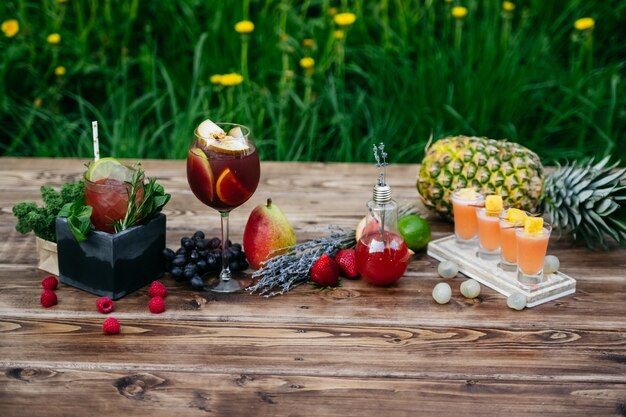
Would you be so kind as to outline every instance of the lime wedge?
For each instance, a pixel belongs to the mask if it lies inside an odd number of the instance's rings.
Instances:
[[[129,174],[132,178],[132,174],[130,169],[114,158],[106,157],[99,160],[91,164],[86,174],[86,179],[93,182],[97,181],[101,179],[112,178],[122,181],[126,181],[129,180]]]

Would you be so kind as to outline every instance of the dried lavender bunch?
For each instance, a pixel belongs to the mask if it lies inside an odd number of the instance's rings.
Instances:
[[[341,249],[353,248],[356,244],[354,229],[346,230],[332,225],[329,236],[300,243],[287,248],[285,252],[262,263],[262,268],[253,273],[253,278],[258,278],[258,282],[246,289],[252,293],[257,292],[262,295],[269,297],[282,294],[309,280],[309,272],[312,266],[324,253],[332,257]]]

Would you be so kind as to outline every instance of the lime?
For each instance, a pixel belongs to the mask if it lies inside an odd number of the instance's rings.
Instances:
[[[423,218],[417,215],[408,215],[398,219],[398,229],[409,248],[414,251],[418,251],[426,247],[431,238],[431,230],[427,221]]]
[[[97,181],[101,179],[111,178],[123,181],[129,181],[132,177],[132,173],[130,169],[114,158],[106,157],[99,160],[91,164],[86,174],[86,179],[93,182]]]

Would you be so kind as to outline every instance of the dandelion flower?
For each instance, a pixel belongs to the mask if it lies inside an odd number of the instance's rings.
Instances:
[[[223,76],[220,74],[213,74],[215,75],[211,75],[210,80],[211,83],[214,84],[221,84],[221,80]]]
[[[335,7],[330,7],[328,10],[328,14],[331,16],[333,16],[337,14],[337,8]]]
[[[66,73],[66,68],[63,66],[57,66],[54,71],[55,75],[60,77],[65,75]]]
[[[307,38],[303,39],[302,43],[304,47],[313,47],[314,45],[314,40],[310,38]]]
[[[451,12],[452,16],[458,19],[462,19],[466,16],[468,12],[467,8],[460,6],[456,6],[452,8]]]
[[[235,31],[241,34],[248,34],[254,31],[255,26],[253,22],[248,20],[242,20],[244,21],[237,22],[235,25]]]
[[[61,39],[61,35],[57,33],[53,33],[49,35],[48,34],[47,40],[48,44],[54,44],[52,45],[60,43]]]
[[[576,30],[583,31],[588,30],[594,28],[595,24],[594,18],[586,17],[585,18],[581,18],[575,21],[574,26]]]
[[[312,69],[315,63],[314,59],[310,57],[305,57],[301,59],[300,59],[299,63],[302,68],[305,69]]]
[[[345,35],[344,31],[340,30],[335,30],[333,33],[333,37],[336,39],[343,39]]]
[[[508,1],[504,1],[502,4],[502,9],[507,12],[512,12],[515,8],[515,4],[512,2]]]
[[[226,86],[235,86],[243,82],[243,76],[239,74],[235,73],[228,73],[230,74],[225,74],[221,76],[220,81],[221,85]]]
[[[36,97],[33,101],[33,107],[38,108],[40,108],[42,106],[43,102],[42,98],[40,97]]]
[[[356,15],[352,13],[340,13],[334,16],[334,22],[338,25],[344,27],[352,25],[355,21],[356,19]]]
[[[19,31],[19,22],[15,19],[11,19],[4,21],[1,26],[1,29],[5,36],[10,38],[11,37],[15,36]]]

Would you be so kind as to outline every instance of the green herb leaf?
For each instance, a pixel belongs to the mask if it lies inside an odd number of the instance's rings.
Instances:
[[[84,200],[78,200],[73,203],[67,204],[62,208],[59,214],[60,217],[67,217],[68,227],[77,241],[84,241],[91,229],[91,219],[92,207],[85,205]]]

